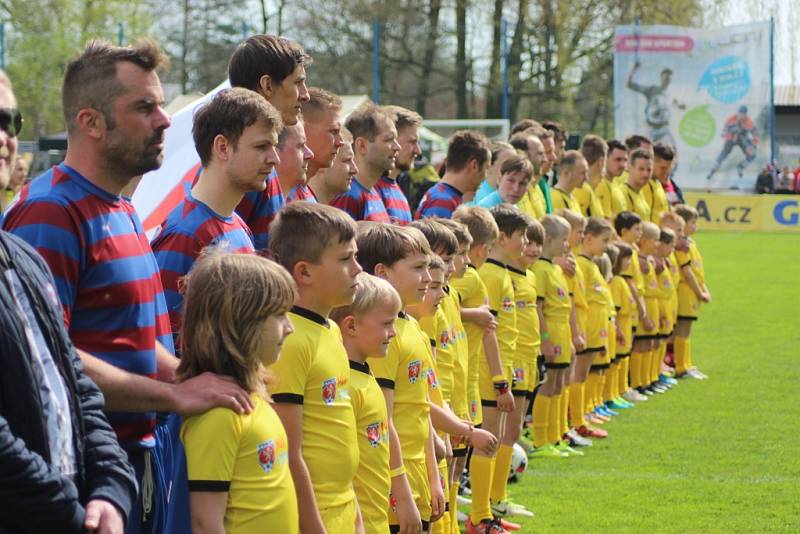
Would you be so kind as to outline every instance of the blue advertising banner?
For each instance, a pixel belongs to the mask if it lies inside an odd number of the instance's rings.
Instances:
[[[700,29],[669,26],[617,26],[615,33],[614,80],[616,137],[621,139],[636,132],[672,145],[679,153],[675,180],[686,189],[733,189],[752,190],[758,174],[770,160],[773,112],[772,104],[772,46],[770,21],[714,29]]]

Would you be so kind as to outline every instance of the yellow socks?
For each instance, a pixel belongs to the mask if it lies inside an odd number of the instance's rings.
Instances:
[[[689,367],[688,363],[689,357],[690,345],[689,338],[676,337],[674,340],[673,345],[676,373],[681,374],[685,373]]]
[[[630,360],[630,356],[620,359],[619,373],[618,377],[619,383],[619,390],[621,396],[628,390],[630,386],[629,382]]]
[[[457,508],[458,503],[457,499],[460,483],[459,479],[461,475],[456,475],[456,479],[452,484],[450,488],[449,508],[451,529],[450,534],[460,534],[460,528],[458,524],[457,517],[458,513]]]
[[[633,352],[630,357],[630,378],[632,387],[637,388],[642,386],[642,372],[644,353],[640,352]]]
[[[577,428],[586,424],[584,416],[586,412],[585,407],[585,383],[581,382],[574,382],[570,385],[569,402],[569,412],[571,424],[573,428]]]
[[[536,396],[533,406],[532,420],[534,436],[534,446],[538,448],[542,446],[548,442],[548,432],[552,397],[543,395],[540,391]]]
[[[561,394],[561,398],[560,419],[559,418],[560,424],[558,436],[558,440],[561,440],[563,436],[569,429],[568,418],[569,398],[570,390],[569,386],[565,386]]]
[[[490,496],[492,502],[498,503],[506,499],[507,495],[507,484],[512,458],[513,447],[505,444],[501,444],[498,449],[495,458],[495,466],[491,491]]]
[[[474,525],[485,519],[492,519],[493,516],[491,511],[489,498],[494,470],[495,458],[483,456],[473,453],[470,463],[470,473],[472,496],[471,512],[470,516]]]
[[[613,363],[605,373],[605,383],[604,387],[603,400],[607,402],[613,400],[617,395],[618,386],[617,383],[617,377],[618,363]]]
[[[548,422],[547,439],[548,442],[554,444],[560,440],[560,435],[559,431],[561,426],[561,397],[563,396],[563,392],[553,396],[551,398]]]

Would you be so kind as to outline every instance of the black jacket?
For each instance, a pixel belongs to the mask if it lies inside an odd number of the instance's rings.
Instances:
[[[104,400],[98,388],[83,372],[83,366],[64,328],[62,311],[56,300],[52,277],[46,264],[31,247],[15,236],[0,230],[0,311],[0,534],[56,532],[65,534],[83,532],[84,505],[94,499],[103,499],[115,504],[126,520],[136,494],[134,473],[103,412]],[[78,471],[74,479],[66,478],[51,467],[47,429],[38,392],[37,379],[31,368],[31,354],[4,273],[11,265],[25,288],[45,340],[64,381],[70,403]]]

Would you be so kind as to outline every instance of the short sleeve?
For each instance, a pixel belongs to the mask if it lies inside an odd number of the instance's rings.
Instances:
[[[544,269],[534,269],[536,289],[537,289],[537,295],[538,299],[543,299],[547,293],[549,287],[548,283],[548,279]]]
[[[382,358],[370,358],[369,363],[373,375],[381,388],[394,389],[397,377],[400,360],[401,350],[399,336],[395,336],[391,341],[386,356]]]
[[[186,419],[181,428],[181,437],[185,450],[190,491],[227,492],[232,479],[242,431],[242,416],[226,408],[215,408],[203,414]]]
[[[691,263],[691,257],[690,252],[686,252],[675,250],[675,256],[679,267],[683,267]]]
[[[304,337],[294,334],[287,337],[279,358],[269,369],[275,378],[275,383],[269,388],[273,399],[277,403],[283,403],[302,404],[304,397],[309,372],[311,367],[312,352]]]

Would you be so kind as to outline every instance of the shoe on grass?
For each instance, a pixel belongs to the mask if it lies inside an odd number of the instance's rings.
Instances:
[[[606,402],[606,407],[612,410],[623,410],[632,407],[627,403],[618,399],[613,399]]]
[[[485,519],[476,524],[472,524],[472,518],[468,517],[466,524],[466,534],[502,534],[509,531],[503,528],[499,520],[495,519]]]
[[[495,516],[504,517],[512,517],[516,516],[521,517],[534,517],[535,514],[524,506],[513,502],[509,499],[498,503],[491,503],[491,510]]]
[[[532,459],[541,458],[566,458],[569,456],[568,454],[556,449],[555,445],[549,444],[545,444],[540,447],[536,448],[530,453],[528,454],[528,458]]]
[[[495,522],[501,526],[504,530],[504,532],[508,532],[517,531],[521,530],[521,525],[506,520],[505,518],[495,517]]]
[[[467,514],[459,510],[457,512],[457,522],[463,524],[467,523],[468,518]]]
[[[589,425],[582,425],[576,430],[579,435],[585,438],[605,439],[608,435],[608,432],[605,430],[593,427]]]
[[[704,380],[708,379],[708,376],[703,373],[696,368],[697,367],[693,367],[688,370],[687,369],[686,375],[692,378],[699,380]]]
[[[593,442],[589,438],[585,437],[578,433],[577,429],[570,429],[567,433],[567,435],[575,446],[583,447],[592,446]]]
[[[625,406],[627,408],[631,408],[635,407],[635,403],[629,401],[620,396],[613,400],[616,402],[620,404]]]
[[[572,448],[566,441],[562,440],[554,447],[559,451],[567,453],[570,456],[584,456],[583,452]]]

